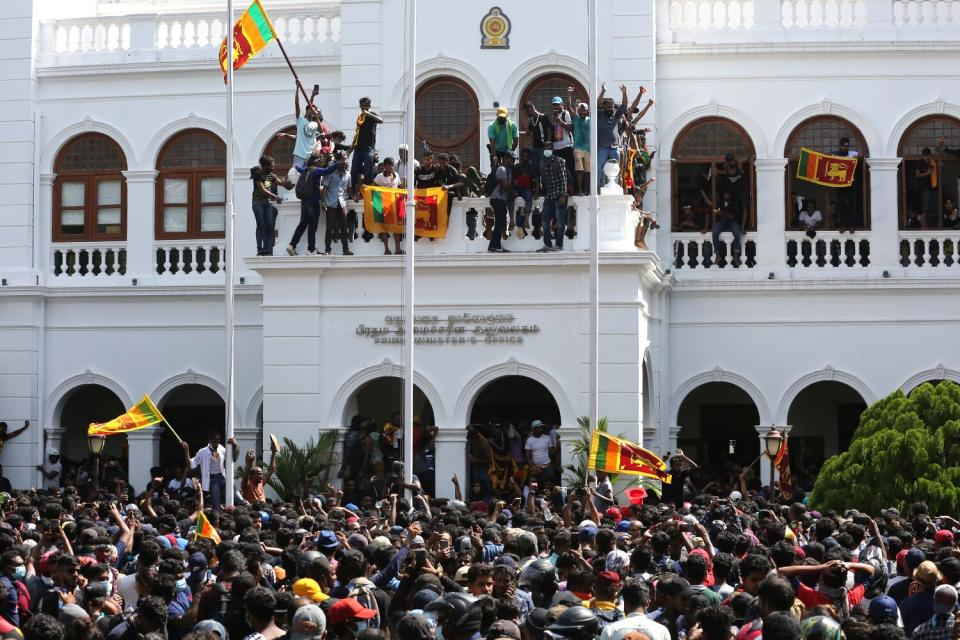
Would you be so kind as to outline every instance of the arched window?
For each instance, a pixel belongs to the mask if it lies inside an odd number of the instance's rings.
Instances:
[[[732,195],[744,209],[747,231],[756,230],[755,162],[755,151],[753,143],[746,131],[736,123],[724,118],[709,117],[694,121],[681,131],[673,145],[672,156],[672,227],[674,231],[702,231],[711,225],[714,207],[721,202],[727,185],[734,184]],[[739,171],[739,177],[736,169],[728,173],[726,159],[731,156]]]
[[[810,199],[814,199],[816,209],[823,215],[823,229],[870,229],[869,202],[869,173],[865,161],[870,155],[862,133],[850,122],[835,116],[818,116],[801,123],[791,134],[786,146],[785,153],[788,160],[786,179],[786,226],[791,229],[799,229],[799,213],[803,203]],[[859,157],[852,186],[848,188],[827,187],[796,178],[801,148],[806,147],[818,152],[834,155],[842,155],[840,142],[844,139],[849,139],[849,152]]]
[[[210,132],[198,129],[190,129],[177,134],[168,141],[161,150],[157,162],[158,177],[156,185],[156,237],[160,239],[223,237],[225,226],[225,146],[222,140]]]
[[[960,120],[947,116],[935,115],[923,118],[911,124],[899,142],[898,155],[902,160],[899,171],[899,197],[900,225],[902,229],[927,227],[938,228],[947,226],[953,228],[956,223],[944,221],[944,209],[948,199],[956,209],[960,176],[960,165],[957,155],[943,153],[943,148],[953,150],[960,149]],[[931,159],[936,162],[937,187],[929,191],[930,185],[917,178],[916,174],[923,164],[921,154],[924,149],[930,149],[932,153]],[[924,206],[930,207],[925,219],[921,216]]]
[[[567,103],[569,88],[573,89],[573,102],[589,102],[589,95],[586,89],[576,80],[570,76],[563,74],[548,74],[539,77],[532,81],[524,90],[519,104],[511,115],[517,122],[520,131],[526,130],[527,118],[523,111],[523,105],[529,101],[534,103],[538,111],[546,113],[552,109],[551,104],[553,97],[561,97]],[[531,143],[523,136],[520,142],[518,150],[527,147],[531,147]]]
[[[98,133],[86,133],[73,138],[59,151],[54,168],[55,174],[53,202],[53,241],[92,241],[125,239],[126,205],[125,180],[122,173],[127,168],[125,156],[119,145],[109,137]]]
[[[287,137],[290,136],[296,136],[296,125],[291,125],[277,132],[267,144],[262,154],[272,157],[275,162],[274,172],[281,177],[286,176],[292,166],[292,157],[296,142],[295,137]],[[280,133],[288,135],[278,137]]]
[[[457,154],[464,169],[469,166],[479,167],[480,157],[480,129],[478,100],[472,89],[460,80],[450,77],[439,77],[428,81],[418,88],[416,102],[416,158],[422,155],[424,143],[435,153]]]

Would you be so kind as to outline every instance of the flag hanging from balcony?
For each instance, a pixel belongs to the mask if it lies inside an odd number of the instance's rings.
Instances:
[[[655,454],[635,444],[600,431],[594,430],[592,435],[588,461],[588,469],[602,471],[615,474],[623,474],[638,475],[653,478],[666,483],[671,483],[672,477],[666,470],[666,464]]]
[[[366,186],[364,190],[364,228],[371,233],[405,233],[406,190],[382,187]],[[414,191],[416,204],[415,227],[417,236],[431,238],[445,238],[448,223],[447,194],[442,188],[418,189]]]
[[[803,147],[800,153],[796,178],[823,186],[832,187],[848,187],[853,184],[854,176],[858,161],[858,157],[844,157],[825,154]]]
[[[208,520],[203,512],[199,512],[196,527],[195,538],[200,537],[209,539],[216,544],[221,544],[221,539],[217,531]]]
[[[166,421],[162,415],[152,402],[148,395],[144,395],[142,400],[124,414],[108,422],[102,423],[90,423],[88,430],[88,435],[99,435],[106,436],[124,433],[148,427]]]
[[[237,70],[276,39],[276,32],[267,14],[259,0],[255,0],[248,9],[237,21],[234,26],[234,36],[233,69]],[[226,60],[227,38],[225,37],[220,47],[219,56],[220,65],[226,82],[227,64]]]

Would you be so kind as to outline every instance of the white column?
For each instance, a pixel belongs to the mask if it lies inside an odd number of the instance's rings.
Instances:
[[[153,243],[155,223],[155,185],[158,172],[154,170],[145,171],[127,171],[123,173],[126,180],[127,215],[126,219],[127,237],[127,278],[149,278],[155,276]]]
[[[235,462],[239,465],[243,465],[247,451],[252,449],[256,455],[258,448],[262,449],[264,457],[264,462],[269,463],[269,445],[258,447],[258,434],[259,430],[254,426],[235,427],[235,435],[237,439],[239,450],[239,457]]]
[[[757,227],[757,270],[761,272],[776,272],[786,268],[785,258],[785,175],[786,159],[782,158],[756,159]]]
[[[128,474],[130,483],[137,491],[142,490],[152,478],[150,476],[150,468],[159,465],[159,452],[162,429],[155,428],[132,431],[127,434],[128,446]]]
[[[661,456],[669,451],[673,454],[677,447],[679,434],[683,428],[682,426],[670,426],[666,447],[664,450],[659,452]]]
[[[871,223],[870,242],[870,268],[878,271],[887,270],[892,273],[901,270],[899,248],[898,168],[901,162],[900,158],[867,158],[867,163],[870,174],[870,219]]]
[[[453,499],[454,495],[453,486],[451,480],[454,475],[458,477],[462,492],[469,493],[470,479],[467,465],[466,440],[467,436],[465,428],[454,428],[440,427],[435,442],[435,489],[436,497]]]
[[[37,219],[39,230],[40,243],[36,268],[39,278],[38,284],[42,286],[46,284],[51,274],[52,265],[51,256],[51,249],[54,225],[59,223],[53,220],[53,183],[56,176],[51,173],[42,173],[39,178],[40,189],[39,193],[40,199],[39,206],[42,213]]]

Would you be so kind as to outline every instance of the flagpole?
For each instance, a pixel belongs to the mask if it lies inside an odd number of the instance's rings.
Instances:
[[[415,140],[416,62],[416,0],[409,0],[408,33],[408,100],[405,139],[408,147],[406,164],[407,182],[406,214],[405,225],[406,234],[405,243],[403,300],[404,306],[404,324],[403,359],[404,365],[403,398],[403,478],[405,484],[411,484],[413,480],[413,420],[414,376],[414,265],[415,246],[414,237],[416,207],[414,195],[415,177],[414,168]]]
[[[597,122],[600,112],[597,102],[599,92],[598,83],[597,26],[597,0],[587,0],[589,13],[588,24],[589,96],[591,117],[590,128],[590,211],[591,215],[590,236],[590,261],[589,290],[590,294],[589,317],[589,411],[591,428],[596,428],[599,420],[599,301],[599,267],[598,234],[599,218],[598,182],[603,167],[598,167],[598,133]]]
[[[234,40],[234,17],[233,0],[227,0],[227,60],[226,151],[225,210],[226,224],[225,289],[225,350],[226,358],[225,367],[226,405],[225,427],[227,443],[225,447],[225,478],[226,490],[225,502],[228,507],[234,506],[234,481],[232,447],[228,444],[234,435],[234,376],[235,360],[234,355],[235,333],[234,320],[235,218],[233,190],[234,154],[233,136],[234,120],[234,73],[233,62]]]
[[[294,67],[279,37],[274,37],[291,72],[294,77],[298,87],[306,102],[306,104],[312,104],[312,100],[308,96]]]

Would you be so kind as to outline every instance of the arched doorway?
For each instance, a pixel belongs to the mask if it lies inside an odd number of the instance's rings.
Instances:
[[[693,389],[684,399],[678,411],[677,423],[681,428],[677,440],[677,447],[682,448],[685,454],[699,464],[706,475],[723,481],[728,479],[727,474],[732,472],[734,466],[748,466],[760,455],[760,443],[756,427],[759,423],[759,412],[752,398],[743,389],[729,382],[709,382]]]
[[[838,381],[819,381],[805,388],[797,394],[789,408],[787,422],[792,427],[789,433],[791,464],[795,469],[809,469],[815,472],[826,458],[847,450],[858,425],[861,415],[867,406],[862,396],[849,385]]]
[[[61,437],[60,450],[63,466],[63,479],[72,483],[76,476],[77,465],[89,464],[91,458],[87,441],[87,430],[90,422],[106,422],[123,414],[127,409],[113,391],[101,385],[95,384],[85,384],[75,388],[63,403],[59,419],[59,426],[64,430]],[[107,462],[118,461],[122,469],[122,475],[126,475],[128,454],[126,433],[106,438],[104,449],[101,455],[101,472],[107,469]]]
[[[956,228],[956,223],[944,220],[945,206],[949,200],[956,209],[958,193],[957,185],[960,178],[960,163],[956,157],[943,153],[943,148],[952,149],[960,148],[960,120],[945,115],[933,115],[922,118],[910,125],[900,140],[897,154],[902,160],[899,170],[900,229],[937,228]],[[921,153],[926,149],[930,150],[932,160],[936,162],[938,182],[929,203],[924,203],[923,186],[915,173],[926,164]],[[918,216],[925,204],[932,207],[925,218]]]
[[[416,144],[415,155],[419,160],[424,149],[424,142],[434,154],[442,153],[457,154],[463,169],[480,166],[480,137],[479,104],[473,89],[459,79],[445,76],[429,80],[417,89],[416,108]]]
[[[573,89],[572,98],[574,102],[589,102],[589,94],[580,82],[568,75],[559,73],[553,73],[539,76],[527,85],[521,95],[520,101],[511,117],[515,119],[520,130],[526,130],[527,118],[523,112],[523,107],[528,101],[533,102],[539,112],[548,113],[552,110],[551,102],[554,97],[561,97],[566,104],[569,93],[569,88]],[[530,141],[525,134],[520,141],[518,150],[532,146]]]
[[[524,423],[528,424],[533,420],[538,419],[549,425],[560,425],[561,419],[559,407],[551,392],[540,382],[522,375],[511,375],[498,378],[484,386],[476,396],[470,414],[470,424],[496,424],[508,420],[515,424]]]
[[[221,435],[221,441],[225,440],[225,403],[222,397],[214,390],[202,384],[184,384],[176,387],[166,394],[158,403],[158,407],[170,424],[189,446],[192,455],[208,443],[210,431],[216,431]],[[179,443],[168,428],[164,427],[160,443],[160,465],[166,467],[182,465],[183,453]]]
[[[823,230],[846,229],[870,229],[869,172],[866,161],[870,153],[865,138],[857,127],[848,121],[835,116],[818,116],[802,122],[791,133],[784,152],[788,162],[786,172],[786,224],[788,229],[800,230],[799,214],[804,202],[812,200],[823,217]],[[859,158],[851,187],[841,188],[823,186],[796,178],[801,149],[808,148],[818,152],[834,155],[843,155],[841,149],[843,140],[849,140],[849,154]]]
[[[403,378],[385,375],[366,382],[355,391],[347,403],[343,418],[343,424],[348,427],[355,416],[372,419],[378,429],[382,434],[384,425],[388,422],[395,423],[397,417],[402,415]],[[425,492],[429,495],[435,495],[435,447],[428,446],[428,440],[425,436],[427,428],[436,426],[434,411],[430,401],[418,386],[414,385],[413,413],[415,431],[413,441],[414,464],[413,471],[418,477]],[[397,434],[397,459],[402,459],[402,431]],[[388,447],[384,445],[380,448],[384,453],[385,462],[389,461]],[[338,455],[345,455],[344,451],[337,451]],[[390,473],[390,469],[385,468],[385,472]]]

